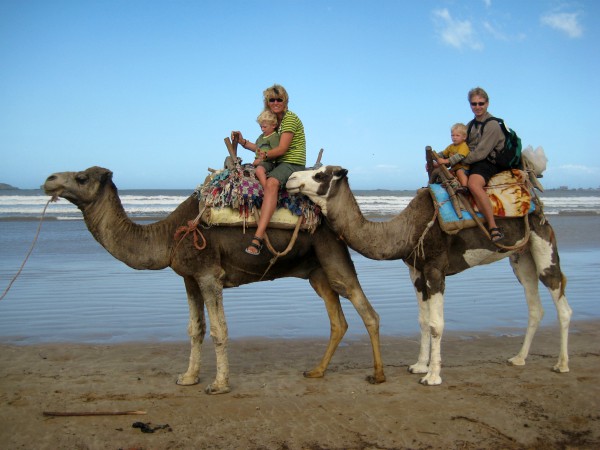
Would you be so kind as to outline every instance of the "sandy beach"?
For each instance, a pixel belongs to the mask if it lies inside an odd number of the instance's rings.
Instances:
[[[326,344],[326,339],[235,339],[230,341],[231,394],[209,396],[202,391],[215,374],[213,346],[209,338],[204,344],[201,383],[188,388],[175,385],[176,375],[187,367],[188,343],[128,343],[113,345],[50,344],[19,346],[0,344],[0,446],[5,449],[188,449],[211,448],[287,449],[481,449],[591,449],[600,447],[600,322],[574,322],[570,341],[571,373],[557,374],[550,370],[556,360],[559,340],[557,327],[539,329],[526,367],[511,367],[504,362],[520,348],[522,336],[494,336],[483,333],[445,333],[443,349],[443,385],[427,388],[405,369],[417,359],[418,343],[416,337],[382,337],[382,346],[387,382],[370,386],[364,378],[372,372],[370,346],[365,340],[343,340],[324,379],[305,379],[301,373],[316,364]],[[101,412],[143,410],[145,415],[46,417],[43,412]],[[138,421],[156,431],[148,434],[133,425]]]

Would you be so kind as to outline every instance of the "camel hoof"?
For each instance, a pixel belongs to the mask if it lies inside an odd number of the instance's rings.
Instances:
[[[414,374],[424,374],[428,373],[429,370],[427,365],[422,365],[418,363],[415,364],[408,367],[408,372]]]
[[[211,395],[225,394],[230,392],[231,389],[227,386],[223,387],[217,387],[211,384],[212,385],[208,385],[205,389],[205,393]]]
[[[184,374],[180,375],[179,374],[176,384],[182,386],[190,386],[195,385],[199,383],[199,378],[197,377],[192,376],[188,376]]]
[[[420,379],[420,384],[427,386],[433,386],[440,385],[442,384],[442,380],[440,376],[435,376],[428,374],[428,375]]]
[[[570,372],[570,370],[568,366],[562,366],[558,364],[551,369],[555,372],[558,373],[566,373]]]
[[[310,370],[312,371],[307,371],[303,372],[303,376],[306,378],[323,378],[325,374],[325,372],[324,371],[316,370]]]
[[[526,363],[525,359],[517,356],[514,357],[507,360],[509,361],[507,361],[510,365],[517,366],[524,366]]]
[[[385,382],[386,380],[386,378],[384,374],[379,374],[381,375],[370,375],[366,377],[366,380],[371,384],[380,384]]]

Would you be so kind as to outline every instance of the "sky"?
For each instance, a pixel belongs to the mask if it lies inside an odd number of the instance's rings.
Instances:
[[[542,147],[549,161],[541,182],[545,188],[600,188],[600,163],[597,132],[600,97],[600,3],[595,0],[344,0],[214,1],[162,0],[0,0],[0,181],[24,189],[37,189],[51,173],[100,166],[110,169],[118,189],[194,189],[208,175],[208,168],[220,169],[227,154],[224,140],[232,130],[241,130],[245,137],[255,141],[261,131],[255,119],[262,110],[262,91],[275,83],[285,86],[290,96],[289,108],[303,121],[307,140],[307,166],[313,165],[321,148],[325,149],[321,163],[347,168],[352,189],[415,189],[426,185],[425,145],[440,151],[450,144],[450,126],[473,118],[466,96],[471,87],[482,86],[490,96],[489,112],[502,119],[521,136],[524,147]],[[239,148],[244,163],[252,162],[253,153]]]

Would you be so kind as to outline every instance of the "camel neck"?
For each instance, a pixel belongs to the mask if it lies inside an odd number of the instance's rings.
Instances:
[[[387,260],[404,259],[410,254],[413,248],[411,244],[414,233],[414,228],[409,222],[404,214],[400,214],[390,221],[381,222],[371,221],[365,218],[360,210],[359,206],[346,181],[342,182],[334,196],[336,201],[327,201],[327,218],[331,227],[347,244],[351,248],[366,257],[377,260]]]
[[[135,269],[149,269],[158,270],[169,266],[174,234],[177,226],[184,222],[177,220],[176,213],[181,209],[182,205],[174,212],[163,220],[147,225],[136,224],[127,216],[116,191],[107,190],[102,198],[90,205],[81,207],[87,227],[94,237],[112,256]]]

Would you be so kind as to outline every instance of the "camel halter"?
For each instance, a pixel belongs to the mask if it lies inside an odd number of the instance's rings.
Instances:
[[[48,201],[43,209],[39,224],[33,241],[27,254],[23,262],[15,275],[11,280],[3,293],[0,297],[0,300],[4,299],[13,284],[21,273],[34,248],[40,233],[42,224],[48,207],[51,202],[56,202],[59,198],[53,195]]]

